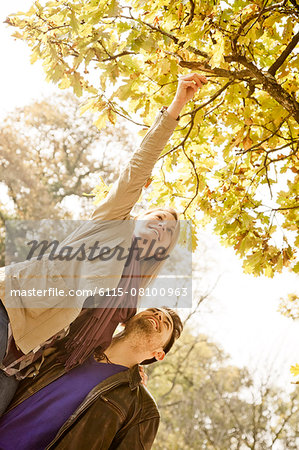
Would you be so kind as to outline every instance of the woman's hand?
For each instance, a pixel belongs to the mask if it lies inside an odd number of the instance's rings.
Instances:
[[[141,377],[142,383],[146,388],[147,385],[148,377],[144,370],[143,366],[140,366],[139,364],[139,373]]]
[[[194,73],[179,77],[178,85],[176,93],[174,99],[171,104],[167,109],[167,110],[171,117],[177,119],[181,111],[187,102],[192,99],[197,91],[201,88],[203,84],[207,83],[207,80],[205,76]]]

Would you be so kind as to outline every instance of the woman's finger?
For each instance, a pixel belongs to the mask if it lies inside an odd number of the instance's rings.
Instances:
[[[144,370],[145,369],[141,366],[139,366],[139,372],[141,377],[142,383],[145,386],[147,386],[148,377]]]
[[[192,73],[192,74],[180,76],[180,78],[178,79],[185,81],[190,81],[192,80],[196,82],[197,83],[207,83],[207,80],[205,76],[196,73]]]
[[[207,83],[207,80],[205,76],[203,75],[198,74],[194,74],[194,76],[197,82],[201,84],[201,85]]]
[[[202,86],[197,85],[194,81],[190,81],[180,80],[180,85],[187,89],[187,88],[191,88],[195,91],[200,87]]]

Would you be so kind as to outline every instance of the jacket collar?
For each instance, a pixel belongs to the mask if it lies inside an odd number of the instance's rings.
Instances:
[[[124,383],[128,383],[131,390],[135,390],[142,380],[139,371],[139,367],[140,366],[136,365],[131,368],[125,371],[119,373],[108,378],[100,383],[91,391],[94,395],[96,393],[98,394],[110,389],[111,387],[115,387],[116,385]]]
[[[131,390],[134,390],[141,382],[141,378],[138,365],[135,366],[129,370],[129,385]]]

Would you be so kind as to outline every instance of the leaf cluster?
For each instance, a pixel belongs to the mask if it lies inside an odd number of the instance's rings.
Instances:
[[[17,28],[15,36],[25,40],[32,49],[32,62],[41,59],[48,79],[64,89],[71,87],[76,95],[88,94],[88,99],[84,108],[98,113],[96,124],[100,129],[109,123],[115,124],[119,115],[145,128],[152,123],[157,110],[163,105],[169,103],[176,89],[178,76],[193,71],[204,73],[210,81],[187,106],[174,137],[164,152],[162,170],[156,175],[151,197],[157,205],[168,203],[175,207],[187,218],[193,218],[196,227],[211,222],[225,244],[232,246],[243,259],[245,272],[271,276],[286,266],[298,272],[299,266],[296,262],[296,248],[298,244],[298,167],[299,81],[297,68],[299,58],[297,47],[299,41],[298,24],[299,11],[294,2],[257,1],[249,4],[241,0],[226,2],[216,0],[171,2],[164,0],[157,0],[147,3],[142,0],[131,0],[125,3],[114,0],[58,1],[35,2],[28,12],[15,14],[8,18],[8,23]]]

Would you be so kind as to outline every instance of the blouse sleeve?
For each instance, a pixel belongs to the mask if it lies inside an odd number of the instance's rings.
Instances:
[[[170,116],[166,110],[161,110],[158,115],[154,123],[142,141],[139,148],[134,154],[105,199],[95,210],[92,215],[92,220],[113,220],[117,219],[122,220],[128,217],[132,209],[139,198],[143,187],[147,181],[157,160],[179,121]]]

